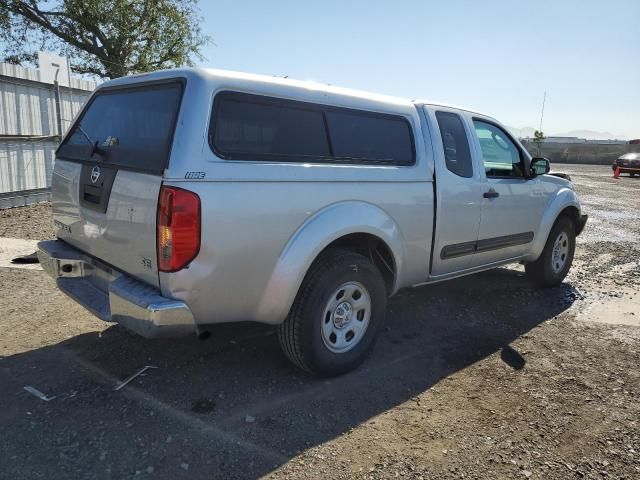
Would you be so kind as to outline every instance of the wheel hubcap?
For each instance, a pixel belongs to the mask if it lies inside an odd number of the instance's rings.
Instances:
[[[371,312],[371,298],[366,288],[358,282],[347,282],[336,289],[330,297],[323,312],[321,330],[323,341],[326,347],[334,353],[344,353],[354,348],[363,338],[369,323]]]
[[[350,303],[346,302],[341,302],[332,314],[334,326],[338,329],[342,329],[350,322],[353,313],[353,309]]]
[[[558,236],[554,244],[552,255],[552,268],[555,273],[559,273],[564,267],[566,263],[568,258],[569,248],[569,240],[568,236],[565,232],[561,232]]]

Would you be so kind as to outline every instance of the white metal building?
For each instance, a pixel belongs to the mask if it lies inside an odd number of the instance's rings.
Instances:
[[[70,77],[60,78],[57,89],[51,73],[37,69],[23,68],[12,64],[0,63],[0,208],[21,205],[29,202],[29,197],[38,196],[48,198],[55,151],[61,137],[96,86],[94,82],[79,78]],[[71,88],[67,85],[71,81]]]

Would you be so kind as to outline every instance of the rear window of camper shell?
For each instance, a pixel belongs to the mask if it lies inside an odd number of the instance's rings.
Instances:
[[[166,168],[185,82],[181,79],[173,79],[169,81],[152,82],[98,90],[84,109],[56,153],[58,157],[71,160],[94,163],[98,162],[117,167],[151,173],[160,173]]]

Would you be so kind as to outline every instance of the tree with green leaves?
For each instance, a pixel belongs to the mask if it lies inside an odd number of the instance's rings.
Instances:
[[[199,50],[211,40],[201,30],[196,0],[1,0],[0,5],[0,58],[11,63],[34,63],[38,50],[54,51],[69,57],[72,70],[78,73],[92,74],[104,78],[113,78],[135,73],[192,65],[194,58],[203,60]]]
[[[533,142],[536,144],[537,148],[538,155],[540,154],[541,146],[545,139],[544,133],[541,131],[536,130],[535,129],[534,134]]]

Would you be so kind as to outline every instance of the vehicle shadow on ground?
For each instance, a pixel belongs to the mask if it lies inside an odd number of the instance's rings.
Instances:
[[[58,344],[3,359],[0,365],[3,390],[10,393],[0,400],[0,418],[5,434],[0,442],[0,463],[8,466],[6,474],[60,478],[76,476],[99,478],[151,473],[160,478],[175,478],[187,473],[190,478],[252,478],[266,474],[301,451],[330,440],[429,389],[444,378],[496,352],[518,375],[525,366],[525,358],[508,345],[520,336],[570,307],[576,295],[569,284],[549,290],[533,290],[519,271],[504,268],[472,276],[402,292],[389,302],[386,328],[371,358],[359,370],[332,380],[313,379],[289,364],[280,351],[272,328],[250,324],[216,326],[210,339],[147,340],[129,334],[119,327],[80,335]],[[145,365],[157,366],[119,391],[112,390],[116,383]],[[22,390],[29,384],[56,398],[45,402]],[[25,462],[24,451],[42,452]]]

